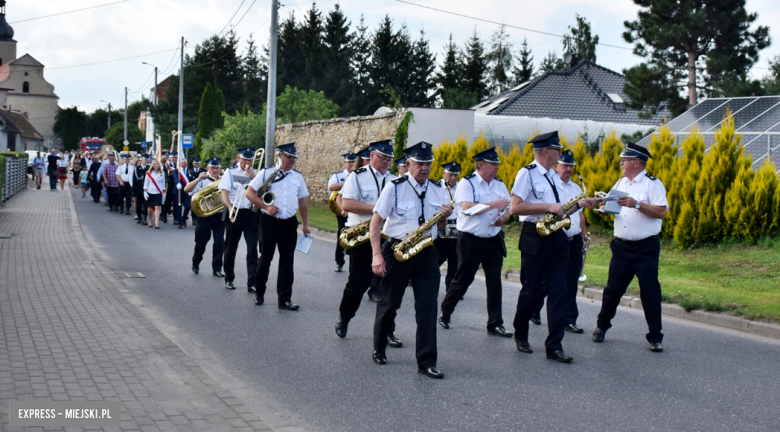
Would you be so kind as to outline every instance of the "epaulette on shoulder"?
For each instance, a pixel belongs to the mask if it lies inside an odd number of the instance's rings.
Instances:
[[[537,165],[534,163],[532,163],[522,168],[528,169],[530,170],[535,168]]]
[[[466,179],[470,179],[475,177],[476,175],[476,173],[473,173],[464,177]]]
[[[501,182],[503,182],[502,180],[497,177],[494,177],[494,180]]]
[[[301,172],[294,169],[291,170],[297,173],[303,175],[300,173]]]
[[[392,181],[393,184],[398,185],[403,183],[406,181],[406,177],[405,176],[401,176],[393,180]]]
[[[442,187],[441,183],[439,182],[441,181],[431,181],[430,183],[438,187]]]
[[[651,180],[657,180],[657,177],[653,176],[652,174],[646,173],[646,177],[650,179]]]
[[[363,172],[367,171],[367,168],[363,167],[361,168],[359,168],[353,171],[355,174],[359,174]]]

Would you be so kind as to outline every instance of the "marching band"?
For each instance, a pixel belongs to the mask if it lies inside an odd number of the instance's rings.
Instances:
[[[344,339],[366,292],[377,303],[373,333],[372,362],[387,365],[386,346],[401,348],[404,343],[394,335],[396,314],[408,286],[413,290],[416,325],[415,352],[418,372],[434,379],[445,376],[437,364],[437,325],[449,330],[453,324],[453,313],[482,267],[486,281],[487,335],[512,338],[519,353],[534,353],[528,341],[529,323],[541,324],[539,314],[546,296],[548,335],[545,345],[546,358],[567,363],[574,359],[565,353],[562,342],[565,332],[584,333],[577,323],[577,283],[583,267],[588,235],[582,210],[605,205],[607,198],[585,198],[587,189],[571,180],[576,161],[573,152],[564,150],[556,131],[532,138],[534,161],[517,172],[511,192],[497,176],[501,161],[494,147],[474,154],[475,170],[462,175],[458,162],[443,163],[443,180],[430,180],[434,146],[423,141],[404,149],[405,156],[395,160],[392,140],[374,141],[358,152],[343,154],[344,168],[327,179],[331,205],[339,225],[335,272],[341,272],[349,255],[348,277],[342,295],[334,332]],[[124,210],[129,215],[131,197],[135,197],[136,221],[154,228],[172,212],[179,228],[185,228],[191,209],[196,236],[191,271],[198,275],[208,242],[212,241],[211,267],[213,275],[224,279],[226,289],[235,289],[235,257],[242,235],[246,244],[246,284],[257,306],[264,304],[271,263],[278,248],[279,258],[276,282],[279,309],[294,311],[301,307],[293,302],[294,260],[300,216],[304,235],[310,235],[306,199],[309,195],[304,176],[293,168],[299,156],[294,142],[276,146],[276,165],[257,170],[253,167],[264,151],[244,148],[237,153],[238,165],[223,170],[219,158],[209,158],[203,171],[197,158],[189,170],[185,159],[172,152],[165,163],[142,154],[133,166],[127,153],[110,177],[117,177]],[[651,153],[643,147],[628,142],[619,162],[624,175],[612,188],[625,194],[618,198],[609,279],[592,341],[603,342],[623,293],[634,275],[639,278],[651,352],[662,352],[660,285],[658,281],[659,231],[668,206],[663,183],[645,171]],[[507,253],[503,225],[514,215],[520,221],[521,285],[511,332],[505,328],[502,313],[502,266]],[[446,262],[445,294],[439,310],[440,266]],[[398,176],[389,169],[395,162]]]

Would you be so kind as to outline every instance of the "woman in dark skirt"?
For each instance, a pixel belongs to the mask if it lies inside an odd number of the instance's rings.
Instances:
[[[165,175],[161,168],[160,161],[154,160],[151,164],[149,171],[147,171],[144,183],[144,197],[146,200],[148,208],[148,226],[152,228],[152,221],[154,218],[154,227],[159,230],[159,222],[163,198],[166,192]]]
[[[100,169],[101,164],[97,156],[92,156],[92,163],[89,169],[89,179],[91,187],[91,194],[94,202],[99,204],[102,186],[98,177],[98,172]]]

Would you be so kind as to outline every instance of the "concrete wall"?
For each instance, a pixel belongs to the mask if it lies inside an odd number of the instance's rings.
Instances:
[[[475,111],[471,110],[427,108],[412,108],[410,109],[414,116],[413,120],[409,125],[408,145],[412,145],[421,141],[426,141],[437,146],[445,140],[454,143],[460,134],[464,135],[469,143],[473,141],[474,131],[474,119]]]
[[[361,148],[371,142],[383,139],[394,139],[397,128],[403,118],[404,113],[393,113],[383,116],[354,117],[293,124],[279,125],[276,130],[275,139],[276,145],[295,141],[299,158],[295,166],[304,176],[311,198],[316,201],[327,201],[327,182],[332,173],[343,170],[343,161],[342,154]]]
[[[9,93],[7,97],[9,108],[26,113],[29,121],[44,138],[44,145],[48,148],[61,148],[61,144],[53,132],[53,127],[58,109],[56,97],[31,95],[24,95],[13,93]]]

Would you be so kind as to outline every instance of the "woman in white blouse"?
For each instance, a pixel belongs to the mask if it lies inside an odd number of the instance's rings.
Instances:
[[[166,189],[165,176],[159,161],[153,160],[150,168],[145,177],[143,191],[144,189],[144,197],[147,202],[148,208],[148,226],[152,228],[152,214],[154,214],[154,227],[159,230],[159,220]]]

